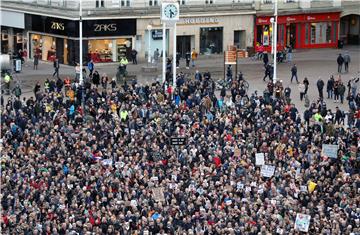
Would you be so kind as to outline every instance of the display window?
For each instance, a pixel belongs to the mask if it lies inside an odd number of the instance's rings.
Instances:
[[[208,54],[221,53],[223,50],[223,27],[211,27],[207,28],[200,28],[200,53],[204,54]]]
[[[36,34],[32,34],[31,37],[31,53],[30,58],[34,58],[34,55],[38,55],[41,60],[48,61],[54,61],[56,57],[56,41],[54,37],[41,35]]]
[[[88,40],[88,55],[89,59],[93,60],[94,63],[100,63],[113,62],[120,61],[121,57],[129,57],[132,47],[131,38],[121,38],[117,39],[98,39]]]

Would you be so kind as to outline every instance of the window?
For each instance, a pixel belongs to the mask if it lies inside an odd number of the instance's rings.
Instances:
[[[271,46],[272,36],[272,26],[270,25],[258,25],[257,28],[257,43],[260,45],[267,46]],[[278,29],[279,31],[279,28]]]
[[[311,23],[311,44],[318,44],[327,43],[331,43],[331,29],[332,31],[331,23],[325,22],[321,22],[317,23]]]
[[[272,2],[272,0],[263,0],[263,3],[266,4],[271,4]]]
[[[96,8],[103,8],[104,6],[104,2],[106,1],[102,0],[96,0]]]
[[[149,0],[149,6],[157,6],[158,4],[158,0]]]
[[[307,45],[309,40],[309,25],[307,22],[305,25],[305,45]]]
[[[214,1],[212,0],[205,0],[205,4],[213,4]]]
[[[296,0],[284,0],[285,3],[292,3],[296,2]]]
[[[121,7],[129,7],[130,5],[130,0],[121,0]]]
[[[208,54],[221,53],[223,50],[223,28],[221,27],[210,27],[208,28],[200,28],[200,52],[203,54]]]
[[[178,1],[179,5],[185,5],[186,4],[186,0],[180,0]]]

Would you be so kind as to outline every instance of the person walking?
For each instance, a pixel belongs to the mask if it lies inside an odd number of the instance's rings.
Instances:
[[[36,98],[38,94],[38,92],[40,92],[41,87],[40,82],[37,82],[35,86],[33,92],[34,90],[34,94]]]
[[[194,47],[191,52],[191,57],[192,67],[195,67],[195,60],[197,59],[198,55],[198,54],[195,49]]]
[[[93,83],[97,88],[100,84],[100,76],[97,70],[96,69],[93,75],[92,80]]]
[[[17,98],[21,98],[20,97],[22,93],[22,91],[19,84],[16,84],[15,88],[13,89],[13,93]]]
[[[138,52],[134,49],[132,49],[131,54],[132,63],[135,64],[137,64],[137,54]]]
[[[342,57],[341,53],[340,53],[337,58],[338,69],[338,73],[341,73],[342,71],[342,67],[344,62],[344,58]]]
[[[327,89],[328,99],[332,99],[333,97],[334,84],[335,82],[333,75],[331,75],[329,80],[327,82]]]
[[[269,77],[269,81],[273,80],[272,79],[271,74],[271,67],[273,67],[269,64],[267,64],[265,68],[265,74],[263,78],[263,81],[266,81],[266,78]]]
[[[93,60],[90,60],[87,65],[89,72],[89,76],[90,78],[93,74],[94,66]]]
[[[306,94],[305,91],[305,86],[304,81],[303,83],[299,83],[298,85],[298,89],[300,93],[300,99],[302,102],[305,94]]]
[[[309,82],[306,76],[303,81],[303,82],[305,86],[305,90],[304,92],[306,95],[309,87]]]
[[[291,75],[292,73],[291,78],[291,83],[292,83],[294,76],[295,78],[297,83],[299,83],[297,73],[297,69],[296,64],[293,64],[292,68],[291,69]]]
[[[53,65],[55,71],[54,72],[52,76],[54,77],[56,75],[58,79],[59,77],[59,72],[60,64],[58,58],[55,58]]]
[[[265,67],[267,66],[269,62],[268,53],[265,51],[263,55],[264,68]]]
[[[34,56],[34,65],[33,69],[36,70],[38,69],[39,57],[40,56],[36,53]]]
[[[339,86],[341,82],[340,80],[336,80],[334,84],[334,90],[333,88],[334,92],[334,103],[337,103],[339,99]]]
[[[345,72],[348,73],[349,64],[351,61],[350,55],[349,54],[347,50],[345,54],[343,57],[344,64],[345,68]]]
[[[325,85],[323,80],[320,78],[319,79],[317,82],[317,86],[319,94],[320,99],[323,99],[323,91],[324,85]]]
[[[105,89],[107,89],[108,80],[109,80],[107,75],[104,73],[101,78],[101,82],[103,89],[107,90]]]

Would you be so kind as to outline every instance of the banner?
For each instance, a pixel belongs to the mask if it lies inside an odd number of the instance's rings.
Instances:
[[[308,183],[308,190],[311,194],[315,189],[315,188],[317,185],[317,184],[311,181]]]
[[[264,157],[264,153],[256,153],[255,155],[256,161],[256,165],[258,166],[263,165],[265,164]]]
[[[304,232],[308,232],[309,227],[310,223],[311,216],[309,215],[298,213],[297,214],[295,224],[295,230],[301,231]]]
[[[261,175],[264,177],[272,177],[274,174],[275,170],[275,166],[269,165],[262,165],[261,170]]]
[[[330,158],[337,158],[337,154],[339,147],[339,145],[323,144],[322,147],[322,155]]]

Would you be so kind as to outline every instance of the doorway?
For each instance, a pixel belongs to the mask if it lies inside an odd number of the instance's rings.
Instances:
[[[294,49],[296,45],[296,25],[295,23],[291,23],[291,24],[287,26],[286,35],[287,46],[292,45],[290,46]]]
[[[235,30],[234,33],[234,46],[235,46],[239,49],[245,49],[246,45],[245,46],[246,35],[246,31],[244,30]]]
[[[178,53],[180,53],[181,58],[185,58],[185,56],[187,52],[191,52],[191,36],[177,36],[177,48],[176,48]]]

